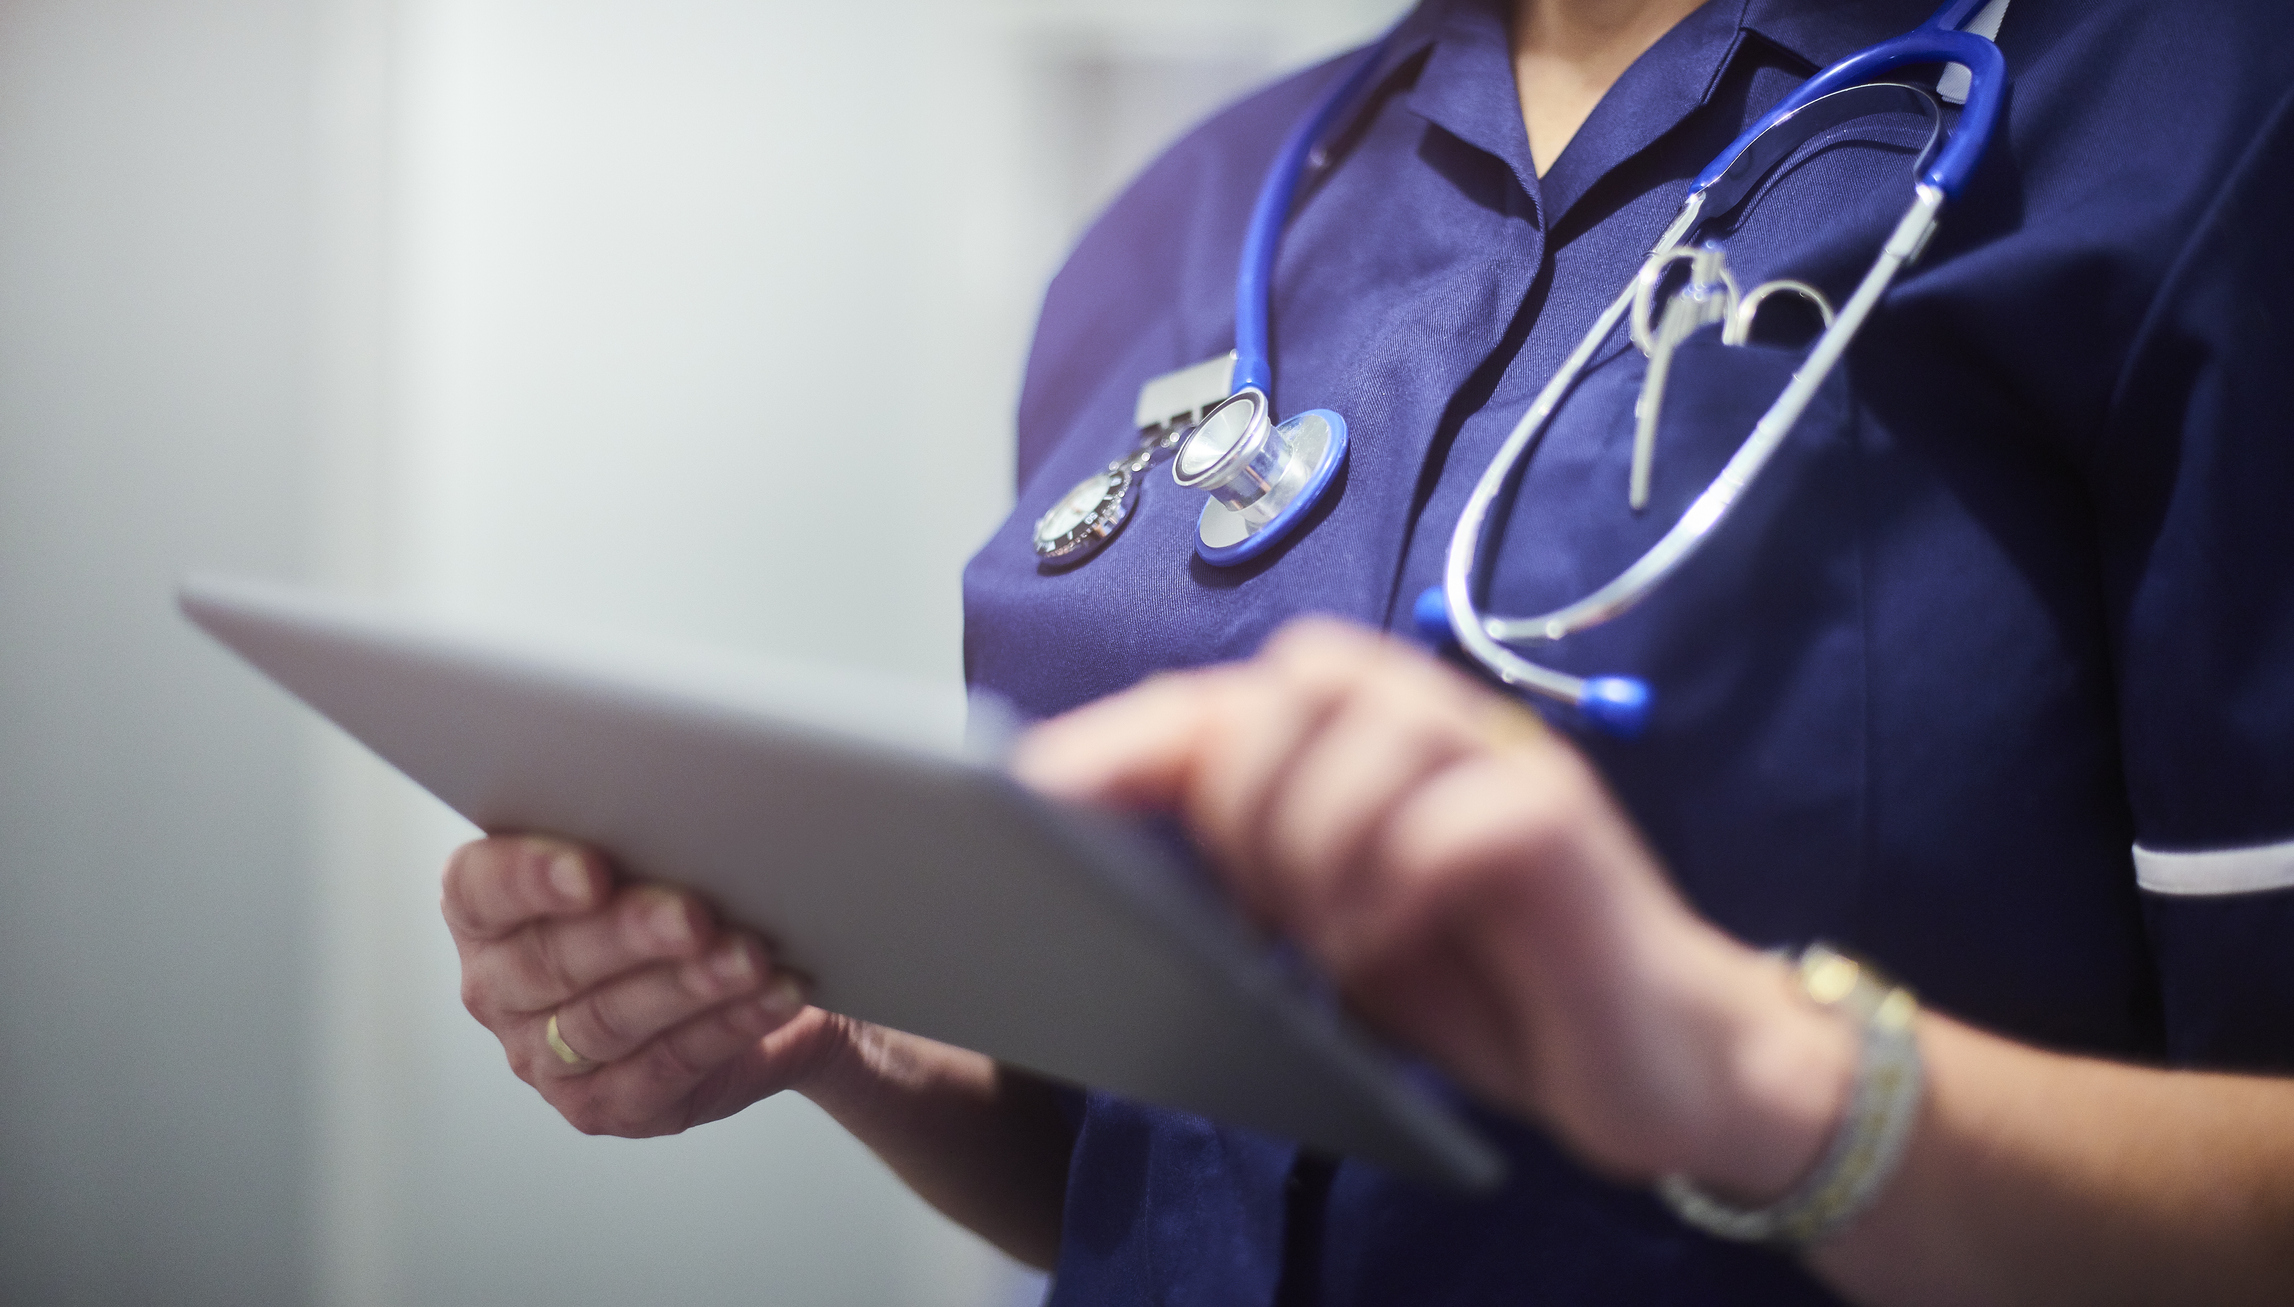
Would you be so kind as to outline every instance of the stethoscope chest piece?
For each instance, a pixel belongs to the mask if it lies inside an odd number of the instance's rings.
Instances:
[[[1179,447],[1172,461],[1173,479],[1181,486],[1210,493],[1199,520],[1197,553],[1205,562],[1221,566],[1241,563],[1271,548],[1300,523],[1331,484],[1347,456],[1347,428],[1342,416],[1328,409],[1310,410],[1274,424],[1266,394],[1252,386],[1239,391],[1209,411]]]

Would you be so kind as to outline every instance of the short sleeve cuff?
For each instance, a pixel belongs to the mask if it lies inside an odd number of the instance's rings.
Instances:
[[[2159,852],[2135,845],[2133,855],[2138,885],[2154,894],[2182,896],[2223,896],[2294,888],[2294,840],[2273,844],[2194,852]]]

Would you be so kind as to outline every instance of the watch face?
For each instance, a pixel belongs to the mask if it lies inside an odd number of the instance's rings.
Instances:
[[[1090,476],[1075,486],[1039,518],[1034,528],[1033,542],[1036,553],[1048,559],[1070,559],[1077,561],[1093,547],[1111,537],[1128,516],[1132,478],[1127,471],[1113,469]]]
[[[1038,540],[1052,539],[1069,533],[1096,514],[1116,480],[1111,474],[1102,473],[1087,478],[1072,489],[1043,515],[1035,528]]]

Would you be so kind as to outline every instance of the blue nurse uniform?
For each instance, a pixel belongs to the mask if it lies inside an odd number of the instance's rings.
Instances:
[[[1701,912],[1754,946],[1828,939],[1879,960],[1942,1010],[2044,1047],[2147,1061],[2263,1069],[2294,1068],[2294,350],[2294,7],[2277,0],[2015,0],[1999,37],[2013,80],[2007,122],[1971,186],[1717,542],[1637,610],[1558,649],[1565,670],[1645,677],[1660,697],[1643,739],[1583,744]],[[1672,216],[1689,176],[1817,66],[1920,22],[1930,0],[1710,0],[1629,68],[1543,178],[1531,168],[1500,5],[1430,0],[1409,16],[1299,195],[1279,258],[1273,316],[1278,410],[1332,407],[1349,418],[1354,449],[1340,485],[1296,536],[1245,566],[1210,568],[1192,550],[1199,499],[1154,474],[1133,520],[1099,557],[1066,571],[1038,567],[1029,524],[1070,486],[1128,449],[1138,385],[1231,347],[1233,274],[1251,196],[1280,139],[1342,67],[1311,69],[1220,114],[1164,155],[1091,229],[1049,291],[1020,406],[1017,511],[966,570],[968,675],[1035,716],[1063,711],[1163,669],[1247,656],[1282,621],[1311,610],[1406,632],[1412,597],[1435,581],[1463,498],[1503,436]],[[1642,1192],[1591,1178],[1532,1126],[1465,1104],[1512,1158],[1512,1181],[1494,1198],[1463,1200],[1249,1133],[1095,1094],[1081,1098],[1054,1304],[1808,1303],[1831,1299],[1792,1259],[1690,1232]],[[1798,356],[1782,346],[1723,346],[1708,334],[1683,347],[1668,394],[1650,511],[1624,504],[1640,353],[1616,339],[1569,398],[1531,463],[1485,570],[1493,610],[1536,612],[1603,582],[1656,537],[1747,432]],[[1907,202],[1917,125],[1871,118],[1813,142],[1771,181],[1728,244],[1740,279],[1803,278],[1842,298]],[[2138,883],[2137,847],[2153,866],[2189,850],[2243,849],[2244,892],[2158,894]]]

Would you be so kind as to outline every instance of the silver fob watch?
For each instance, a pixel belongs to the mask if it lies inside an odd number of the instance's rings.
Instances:
[[[1046,567],[1063,568],[1086,560],[1117,535],[1130,518],[1138,501],[1141,476],[1155,461],[1180,443],[1203,413],[1229,395],[1235,358],[1231,353],[1153,378],[1141,387],[1135,411],[1139,442],[1131,452],[1071,488],[1036,520],[1032,536],[1035,553]]]

